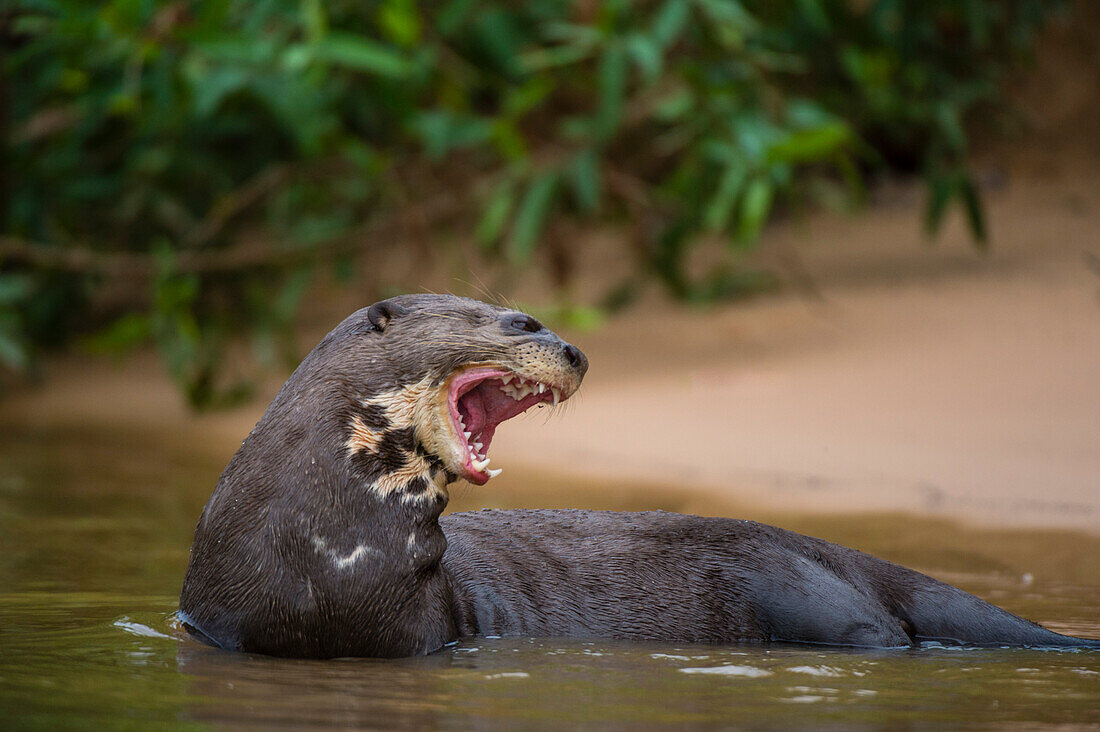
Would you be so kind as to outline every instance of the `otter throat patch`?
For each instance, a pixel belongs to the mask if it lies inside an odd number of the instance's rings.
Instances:
[[[382,472],[376,476],[370,488],[380,495],[399,494],[407,502],[429,499],[448,499],[445,471],[417,449],[417,438],[425,434],[430,440],[436,426],[434,416],[438,400],[446,400],[445,391],[429,376],[418,382],[362,400],[363,414],[353,415],[348,426],[348,437],[345,443],[348,457],[361,459],[382,466]]]

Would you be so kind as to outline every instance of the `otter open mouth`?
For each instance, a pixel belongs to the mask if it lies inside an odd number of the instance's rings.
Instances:
[[[489,469],[488,450],[497,427],[503,422],[543,402],[555,405],[569,396],[565,388],[529,379],[508,370],[493,368],[478,368],[462,372],[452,378],[449,387],[448,404],[452,427],[465,459],[462,468],[462,477],[477,485],[482,485],[500,473],[500,469]]]

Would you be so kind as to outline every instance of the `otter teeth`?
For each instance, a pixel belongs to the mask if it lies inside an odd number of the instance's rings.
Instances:
[[[502,387],[502,391],[518,402],[528,394],[526,385],[521,382],[515,385],[505,383]]]
[[[562,390],[557,387],[533,380],[529,381],[518,374],[503,374],[500,378],[500,390],[514,400],[521,401],[534,394],[543,395],[549,394],[546,399],[555,406],[562,400]],[[472,430],[468,430],[463,418],[459,415],[458,422],[465,441],[471,467],[476,471],[487,474],[491,478],[498,476],[503,471],[499,469],[488,469],[490,458],[483,453],[485,449],[483,442],[479,441],[482,435],[473,435]]]
[[[555,406],[560,400],[560,394],[556,387],[549,386],[541,382],[528,382],[521,377],[512,375],[507,375],[501,378],[502,385],[501,390],[515,400],[519,401],[532,394],[545,394],[548,390],[554,393],[556,397],[554,401]],[[516,383],[511,383],[514,377]]]

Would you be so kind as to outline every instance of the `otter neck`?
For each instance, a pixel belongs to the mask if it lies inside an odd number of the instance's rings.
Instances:
[[[352,476],[372,495],[388,502],[399,502],[411,511],[422,510],[437,517],[449,499],[447,485],[455,479],[440,460],[425,449],[409,416],[408,395],[399,391],[356,400],[348,410],[340,410],[337,428],[344,433],[339,448]]]
[[[351,398],[330,392],[299,444],[302,458],[289,462],[284,454],[279,461],[284,465],[296,462],[304,470],[292,482],[307,486],[308,490],[293,489],[284,493],[305,526],[317,561],[337,571],[334,577],[349,577],[358,567],[381,583],[392,583],[407,572],[423,570],[439,562],[446,548],[446,540],[437,520],[449,501],[447,485],[453,478],[438,459],[424,449],[412,425],[402,423],[392,408],[392,400]]]

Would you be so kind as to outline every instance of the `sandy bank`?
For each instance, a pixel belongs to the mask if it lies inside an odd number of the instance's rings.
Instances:
[[[569,415],[543,428],[536,418],[502,433],[494,451],[551,468],[565,465],[579,474],[645,479],[736,495],[742,501],[783,510],[899,510],[960,517],[998,525],[1058,525],[1100,532],[1100,277],[1087,262],[1100,253],[1100,195],[1083,183],[1007,191],[992,198],[994,251],[986,257],[971,252],[960,228],[952,229],[934,250],[922,245],[908,206],[878,208],[864,218],[847,221],[816,219],[799,232],[775,232],[818,276],[816,298],[787,295],[706,314],[655,308],[615,324],[607,335],[578,338],[594,364],[586,388]]]
[[[713,310],[686,309],[653,299],[593,333],[568,334],[590,355],[592,370],[580,395],[549,421],[538,411],[503,428],[493,446],[494,463],[505,468],[493,491],[526,493],[520,481],[577,486],[613,481],[621,490],[637,485],[636,505],[644,505],[651,490],[668,487],[700,495],[700,510],[737,504],[769,511],[899,511],[963,518],[993,525],[1068,527],[1100,533],[1100,275],[1089,262],[1100,259],[1100,187],[1086,176],[994,192],[990,204],[994,248],[988,256],[974,252],[960,226],[953,224],[934,248],[925,244],[915,223],[920,200],[904,192],[853,220],[823,215],[771,231],[762,249],[815,275],[812,286]],[[48,364],[46,385],[16,393],[0,405],[0,423],[6,430],[63,425],[130,427],[200,444],[228,457],[254,423],[277,384],[267,385],[257,402],[231,413],[190,415],[152,357],[143,354],[120,365],[74,356]]]

